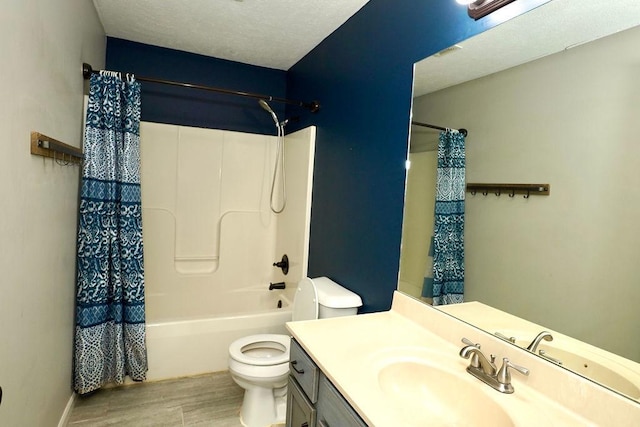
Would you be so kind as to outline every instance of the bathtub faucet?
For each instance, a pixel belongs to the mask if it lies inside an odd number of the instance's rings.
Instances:
[[[285,289],[285,282],[272,283],[270,282],[269,290],[280,289]]]

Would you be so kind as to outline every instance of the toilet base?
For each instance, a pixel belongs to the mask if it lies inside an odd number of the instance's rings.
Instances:
[[[275,424],[285,423],[286,414],[286,387],[276,389],[253,386],[245,390],[242,406],[240,412],[240,422],[245,427],[269,427]]]

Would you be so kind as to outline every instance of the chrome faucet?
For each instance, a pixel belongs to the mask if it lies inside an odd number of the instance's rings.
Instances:
[[[554,339],[553,338],[550,332],[546,331],[543,331],[537,335],[530,344],[526,348],[527,350],[531,352],[536,353],[537,348],[542,340],[548,341],[552,341]]]
[[[511,382],[510,369],[514,369],[524,375],[529,375],[528,369],[511,363],[508,358],[503,358],[503,363],[499,370],[494,364],[495,356],[491,355],[489,359],[483,354],[478,345],[468,344],[460,350],[460,356],[470,360],[470,365],[465,369],[472,375],[500,392],[509,394],[515,392]]]
[[[485,375],[494,376],[496,375],[497,369],[494,363],[495,358],[492,354],[489,361],[484,354],[483,354],[478,345],[467,345],[460,350],[460,356],[466,359],[471,358],[471,362],[467,370],[470,371],[470,368],[478,371],[482,371]]]

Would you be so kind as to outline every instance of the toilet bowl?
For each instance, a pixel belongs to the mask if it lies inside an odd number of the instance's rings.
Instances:
[[[233,342],[229,348],[229,372],[236,383],[245,390],[240,416],[242,425],[249,427],[265,427],[285,421],[287,383],[289,368],[290,336],[278,334],[259,334],[241,338]],[[362,302],[359,296],[325,277],[311,279],[306,277],[298,283],[292,307],[292,321],[307,320],[357,314],[357,308],[361,306]]]

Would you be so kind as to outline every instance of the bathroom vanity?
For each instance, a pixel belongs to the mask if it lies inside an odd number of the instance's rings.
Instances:
[[[391,311],[338,318],[288,323],[287,327],[294,338],[291,353],[291,372],[287,426],[374,426],[378,427],[463,425],[470,426],[538,426],[543,425],[566,426],[590,425],[607,426],[638,425],[640,421],[640,404],[565,370],[451,316],[400,293],[395,292]],[[497,355],[496,365],[500,366],[503,357],[530,370],[528,376],[512,371],[513,394],[500,393],[468,373],[469,360],[459,357],[463,338],[481,344],[482,353]]]
[[[286,427],[312,427],[316,426],[323,427],[335,426],[346,427],[367,427],[365,423],[325,375],[294,339],[291,343],[290,362],[290,375],[288,385],[287,410]]]

